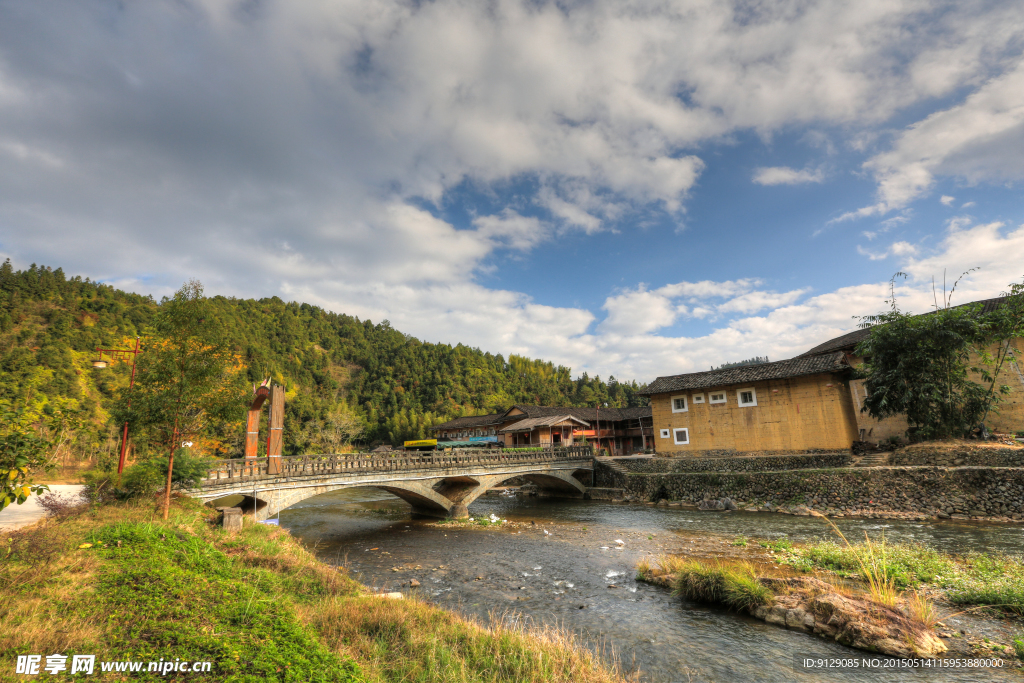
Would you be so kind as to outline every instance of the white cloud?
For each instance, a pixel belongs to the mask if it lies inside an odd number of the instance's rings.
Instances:
[[[1020,39],[1019,9],[1012,3],[940,5],[886,0],[824,0],[790,3],[650,3],[604,0],[583,3],[350,0],[229,1],[152,0],[144,3],[65,3],[59,13],[42,3],[0,4],[5,49],[0,59],[0,216],[4,249],[17,259],[62,264],[67,271],[138,285],[159,295],[193,275],[215,292],[244,296],[284,295],[379,320],[430,340],[461,341],[502,353],[520,352],[587,369],[642,379],[754,355],[784,356],[849,325],[852,312],[877,310],[884,287],[875,283],[808,298],[803,288],[780,293],[753,279],[675,283],[652,289],[628,287],[607,297],[604,320],[579,307],[540,305],[520,293],[486,288],[473,278],[500,252],[540,249],[556,235],[631,227],[637,212],[664,211],[679,219],[706,166],[708,145],[752,130],[765,138],[803,126],[848,131],[850,147],[878,150],[879,127],[906,108],[967,91],[964,101],[905,130],[867,163],[881,185],[879,203],[837,218],[880,215],[926,191],[940,175],[954,175],[968,183],[1019,177],[1021,69],[1010,52]],[[463,230],[440,217],[447,202],[464,187],[494,201]],[[964,232],[1011,255],[1009,236],[956,222],[948,242]],[[758,172],[764,182],[821,182],[821,171],[778,168]],[[886,253],[922,268],[938,267],[937,255],[917,255],[893,244]],[[660,336],[656,331],[693,322],[714,331],[690,337]],[[834,147],[825,137],[810,137],[827,155]],[[966,255],[980,246],[956,242]]]
[[[914,124],[897,137],[891,149],[875,156],[865,162],[864,167],[875,175],[878,182],[879,205],[885,211],[904,206],[929,190],[938,175],[957,177],[968,183],[1024,179],[1024,155],[1019,153],[1024,146],[1024,61],[1014,68],[991,79],[980,88],[968,95],[962,103],[933,114]],[[950,206],[954,198],[943,196],[942,203]]]
[[[942,195],[939,202],[946,206],[952,206],[953,202],[955,201],[955,197],[948,195]]]
[[[526,217],[507,207],[500,215],[481,216],[474,218],[473,223],[482,238],[490,240],[492,244],[522,251],[528,251],[548,238],[551,228],[544,222],[535,217]]]
[[[814,170],[806,169],[798,170],[787,167],[763,167],[756,170],[753,179],[753,183],[764,185],[779,185],[784,184],[789,185],[809,183],[821,183],[825,178],[825,173],[822,169]]]
[[[896,241],[888,249],[882,252],[874,252],[859,246],[857,248],[858,253],[867,257],[871,260],[882,260],[891,256],[910,256],[918,253],[918,247],[905,241]]]

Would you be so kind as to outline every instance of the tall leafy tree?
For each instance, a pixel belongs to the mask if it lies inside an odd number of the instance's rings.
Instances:
[[[856,353],[866,359],[862,370],[866,377],[865,388],[868,394],[863,409],[877,419],[900,415],[906,416],[912,437],[919,439],[963,437],[977,427],[999,395],[973,380],[972,374],[987,377],[985,367],[971,363],[976,358],[986,359],[986,349],[994,340],[995,329],[991,318],[983,315],[980,305],[950,306],[951,293],[933,312],[923,315],[912,315],[899,310],[895,295],[895,278],[905,274],[897,272],[891,284],[888,312],[863,318],[863,325],[872,327],[870,336],[856,348]]]
[[[134,427],[148,430],[151,437],[163,445],[168,454],[163,517],[168,518],[175,453],[181,441],[197,439],[216,423],[239,420],[244,412],[245,389],[233,351],[226,342],[222,325],[203,292],[203,285],[198,280],[190,280],[170,298],[162,301],[153,322],[154,336],[146,340],[139,358],[135,387],[132,393],[124,392],[114,412],[117,420],[127,419]],[[131,407],[126,406],[130,397]]]
[[[983,357],[984,366],[981,375],[988,384],[987,390],[994,403],[998,392],[1005,393],[1010,389],[1006,386],[997,384],[1002,371],[1006,367],[1008,362],[1018,364],[1017,372],[1024,368],[1024,358],[1015,358],[1013,345],[1015,340],[1024,338],[1024,282],[1010,284],[1007,291],[1003,293],[1005,299],[1002,305],[990,313],[986,318],[986,324],[995,347],[994,353],[986,351]],[[983,422],[992,406],[990,406],[982,417]]]
[[[32,495],[38,495],[50,489],[46,485],[32,483],[32,472],[53,470],[59,453],[67,449],[69,438],[81,425],[80,413],[66,399],[58,398],[51,399],[37,391],[40,378],[46,372],[37,372],[27,382],[25,394],[13,401],[6,398],[0,399],[0,511],[12,503],[22,504]]]

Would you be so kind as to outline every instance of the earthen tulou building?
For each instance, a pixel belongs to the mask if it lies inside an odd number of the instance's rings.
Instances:
[[[790,360],[660,377],[639,393],[650,396],[656,451],[683,454],[709,454],[735,452],[786,453],[849,449],[855,441],[878,443],[894,438],[904,439],[909,425],[902,416],[879,421],[862,411],[865,397],[864,380],[853,379],[853,369],[865,360],[855,355],[856,346],[870,335],[871,328],[865,328],[831,339]],[[1004,397],[996,412],[990,413],[985,424],[994,431],[1013,433],[1024,429],[1024,339],[1016,338],[1010,342],[1012,354],[1001,372],[1000,384],[1010,385],[1010,394]],[[976,302],[986,312],[1001,304],[1003,298]]]

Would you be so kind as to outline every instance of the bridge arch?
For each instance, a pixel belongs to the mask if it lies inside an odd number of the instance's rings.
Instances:
[[[458,476],[427,480],[392,481],[377,483],[348,482],[313,484],[298,487],[261,489],[257,485],[255,499],[253,489],[219,493],[209,501],[214,502],[240,495],[244,500],[239,506],[248,514],[252,514],[255,500],[255,515],[258,520],[267,519],[303,500],[334,491],[351,488],[374,488],[385,491],[409,503],[415,513],[433,516],[462,518],[468,516],[468,506],[488,490],[509,479],[523,477],[543,490],[567,497],[583,497],[587,487],[568,471],[549,471],[475,476]]]

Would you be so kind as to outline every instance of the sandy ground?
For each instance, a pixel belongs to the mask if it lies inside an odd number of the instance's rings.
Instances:
[[[28,525],[40,519],[45,516],[45,511],[38,503],[38,497],[33,495],[21,505],[13,504],[0,511],[0,530],[7,529],[13,529]],[[49,486],[51,492],[63,494],[78,493],[84,489],[84,485],[63,485],[55,484]]]

